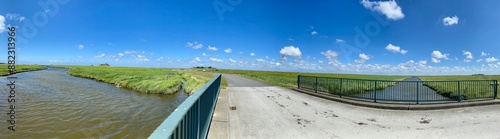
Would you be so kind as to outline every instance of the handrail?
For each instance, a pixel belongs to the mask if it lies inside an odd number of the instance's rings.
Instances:
[[[170,114],[157,128],[148,138],[154,139],[167,138],[173,139],[190,138],[203,139],[207,138],[208,132],[219,93],[220,92],[221,78],[222,76],[219,74],[191,95]]]

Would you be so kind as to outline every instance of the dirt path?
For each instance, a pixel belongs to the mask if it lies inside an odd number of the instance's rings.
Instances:
[[[274,86],[234,75],[222,75],[228,81],[229,87],[225,90],[228,94],[228,107],[235,106],[235,111],[224,108],[228,117],[228,138],[326,138],[499,138],[498,129],[500,122],[500,105],[484,106],[442,110],[420,111],[409,111],[385,110],[361,107],[331,101],[296,92],[289,89]],[[225,113],[215,113],[219,115]]]

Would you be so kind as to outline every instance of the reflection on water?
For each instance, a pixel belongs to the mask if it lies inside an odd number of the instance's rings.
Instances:
[[[0,122],[0,138],[110,138],[147,138],[172,111],[185,100],[187,96],[183,92],[176,95],[149,95],[139,93],[125,89],[117,88],[112,85],[91,80],[74,77],[65,73],[67,69],[54,68],[50,68],[46,70],[22,73],[13,76],[19,77],[16,82],[16,132],[12,132],[6,128],[11,124],[7,123],[8,115],[8,107],[7,96],[9,89],[7,85],[8,81],[6,77],[0,78]]]

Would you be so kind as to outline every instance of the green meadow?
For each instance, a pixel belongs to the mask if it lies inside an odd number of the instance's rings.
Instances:
[[[15,73],[19,73],[24,72],[33,71],[46,69],[46,67],[45,66],[37,65],[15,65]],[[10,75],[8,67],[8,64],[0,64],[0,76],[5,76]]]
[[[420,76],[419,78],[424,81],[424,84],[434,90],[439,94],[453,98],[458,97],[459,92],[461,98],[467,99],[482,98],[480,97],[491,95],[494,90],[494,82],[500,80],[500,75],[457,75],[453,76]],[[492,80],[490,81],[477,81],[479,80]],[[448,81],[446,82],[437,82],[439,81]],[[498,95],[497,98],[500,98]],[[456,81],[461,81],[459,82]]]

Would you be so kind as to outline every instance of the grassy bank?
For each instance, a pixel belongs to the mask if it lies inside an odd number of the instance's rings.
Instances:
[[[18,73],[32,71],[47,69],[46,68],[45,66],[37,65],[15,65],[16,72],[14,73]],[[8,64],[0,64],[0,76],[5,76],[10,75],[9,73]]]
[[[200,88],[216,75],[215,74],[175,69],[161,68],[144,68],[122,67],[85,66],[57,66],[60,67],[64,67],[69,68],[68,74],[78,77],[93,79],[95,80],[113,84],[118,87],[122,87],[144,93],[167,94],[172,94],[180,90],[184,81],[186,83],[183,89],[190,94]]]
[[[210,71],[213,72],[223,73],[230,74],[235,74],[254,79],[266,82],[275,85],[285,87],[297,87],[297,75],[308,76],[327,77],[336,78],[345,78],[356,79],[379,80],[403,80],[409,76],[396,76],[374,75],[351,74],[338,74],[316,73],[310,73],[288,72],[282,72],[262,71],[240,70],[220,70],[216,71]]]
[[[424,76],[418,77],[425,82],[424,84],[434,90],[441,95],[446,96],[452,98],[457,98],[460,91],[460,96],[464,99],[471,99],[480,98],[486,96],[491,96],[494,90],[492,83],[495,83],[492,81],[473,81],[476,80],[491,80],[500,81],[500,75],[483,75],[479,76],[465,75],[461,75],[459,76]],[[437,81],[451,81],[449,82],[435,82]],[[461,86],[459,91],[457,86]],[[460,80],[460,83],[456,82],[456,81]],[[473,80],[471,81],[465,81],[467,80]]]

